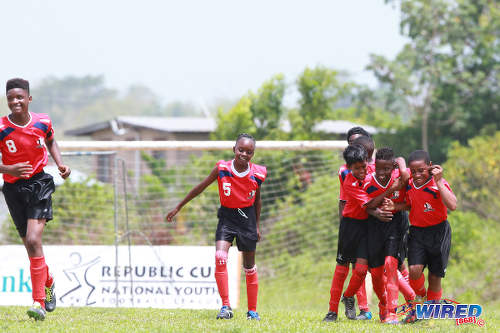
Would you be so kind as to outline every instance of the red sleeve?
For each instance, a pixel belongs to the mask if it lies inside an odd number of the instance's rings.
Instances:
[[[359,186],[359,182],[355,180],[354,184],[346,179],[344,183],[344,193],[347,200],[352,200],[358,202],[360,206],[364,205],[371,200],[371,199],[366,192],[363,186]]]

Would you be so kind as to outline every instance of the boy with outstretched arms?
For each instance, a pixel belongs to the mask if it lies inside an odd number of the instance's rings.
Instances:
[[[368,154],[361,145],[350,145],[345,150],[343,155],[347,165],[351,172],[347,174],[344,180],[344,189],[346,196],[346,201],[340,226],[337,257],[337,263],[332,283],[329,311],[323,320],[329,322],[337,320],[338,306],[344,283],[348,273],[350,263],[356,263],[353,274],[344,295],[343,301],[346,306],[346,316],[350,319],[355,319],[356,315],[354,307],[355,303],[353,297],[365,279],[367,270],[367,226],[368,212],[375,215],[382,220],[389,220],[393,215],[377,208],[382,202],[385,196],[389,194],[385,192],[376,198],[370,199],[364,189],[366,183]],[[383,281],[374,281],[374,285],[379,282],[380,288],[376,289],[377,294],[385,306],[385,297],[381,291],[383,285]],[[390,190],[394,191],[400,185],[396,182]]]
[[[432,165],[429,155],[426,151],[418,150],[410,154],[408,162],[412,177],[407,188],[405,203],[395,203],[387,202],[384,209],[409,209],[410,229],[408,243],[408,260],[410,268],[410,283],[417,296],[417,301],[422,301],[426,295],[428,301],[440,301],[442,294],[441,280],[445,275],[451,243],[451,228],[447,220],[448,210],[456,210],[457,200],[448,183],[443,177],[443,168],[438,165]],[[405,319],[408,323],[416,321],[415,311],[411,311]],[[428,288],[426,292],[423,270],[426,266],[428,270]]]
[[[368,133],[361,127],[354,127],[349,130],[347,134],[347,140],[348,144],[358,144],[363,146],[367,152],[369,158],[367,168],[370,173],[373,170],[374,166],[371,156],[372,157],[374,150],[374,142]],[[356,320],[369,320],[372,318],[372,314],[369,310],[365,284],[364,280],[361,286],[356,293],[356,296],[360,312],[358,316],[356,316]],[[345,163],[339,169],[338,173],[340,185],[339,190],[339,219],[342,220],[342,214],[346,201],[343,189],[344,180],[346,176],[350,171],[350,170]],[[354,270],[354,263],[353,268]]]

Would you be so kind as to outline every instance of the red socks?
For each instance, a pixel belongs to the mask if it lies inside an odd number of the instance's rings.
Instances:
[[[355,266],[353,273],[349,282],[349,284],[345,292],[344,293],[344,297],[352,297],[358,291],[365,279],[368,268],[368,266],[363,264],[360,264],[356,263]]]
[[[397,268],[398,264],[398,260],[391,256],[386,256],[384,265],[386,281],[387,303],[387,308],[390,314],[394,314],[398,305],[398,280],[397,275],[398,271]]]
[[[44,288],[47,280],[48,274],[48,268],[45,262],[44,257],[30,257],[30,269],[32,285],[32,296],[33,300],[40,303],[43,308],[44,306],[45,294],[45,290]]]
[[[423,272],[417,280],[414,280],[410,278],[409,283],[410,281],[410,285],[415,292],[415,294],[419,296],[424,297],[426,296],[425,279]]]
[[[255,265],[253,268],[249,269],[245,269],[247,292],[248,311],[256,311],[257,304],[258,288],[258,280],[257,269]]]
[[[427,292],[427,301],[437,301],[441,300],[442,294],[442,289],[441,289],[437,292],[431,291],[433,290],[428,289]]]
[[[403,269],[405,270],[400,271],[401,274],[409,285],[409,272],[407,268]]]
[[[398,276],[398,286],[399,290],[403,295],[405,299],[407,302],[415,299],[415,293],[403,275],[399,271],[397,272]]]
[[[228,281],[228,276],[226,262],[227,264],[227,252],[219,250],[216,253],[216,260],[215,277],[218,288],[219,293],[222,301],[222,305],[230,306],[229,300]]]
[[[365,283],[365,279],[362,284],[358,291],[356,292],[356,296],[358,303],[358,305],[359,309],[367,312],[369,311],[369,307],[368,307],[366,290]]]
[[[329,311],[333,312],[338,313],[338,306],[343,288],[344,283],[349,271],[349,266],[336,265],[336,266],[333,278],[330,292],[331,294],[329,305]]]
[[[384,266],[380,266],[375,268],[370,269],[370,270],[372,277],[373,288],[378,297],[380,302],[379,307],[381,305],[385,307],[387,303],[387,298],[385,289],[384,278]]]

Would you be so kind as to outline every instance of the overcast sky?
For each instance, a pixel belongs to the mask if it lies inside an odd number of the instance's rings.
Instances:
[[[3,82],[14,76],[27,77],[33,84],[50,75],[61,77],[68,75],[104,75],[108,87],[123,90],[136,83],[148,86],[166,103],[177,100],[210,103],[219,98],[238,98],[250,89],[255,90],[267,79],[277,73],[283,73],[290,83],[307,66],[322,65],[349,72],[355,81],[375,85],[375,79],[363,69],[368,63],[370,52],[393,57],[401,48],[405,40],[399,35],[399,12],[390,5],[385,5],[383,0],[246,0],[183,0],[171,1],[135,0],[96,0],[74,1],[66,0],[20,1],[2,1],[0,5],[0,37],[3,43],[0,76]]]

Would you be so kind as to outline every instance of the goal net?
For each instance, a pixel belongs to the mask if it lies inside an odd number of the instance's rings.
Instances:
[[[65,163],[73,169],[71,180],[64,182],[56,177],[56,191],[53,196],[54,220],[49,222],[44,232],[43,244],[72,245],[214,245],[219,199],[216,181],[183,208],[171,224],[165,222],[165,214],[176,205],[192,187],[208,176],[218,160],[233,159],[232,147],[234,142],[60,142]],[[268,175],[261,188],[262,208],[260,225],[262,238],[257,246],[256,257],[260,281],[259,306],[278,306],[294,308],[309,307],[327,309],[330,284],[335,262],[339,221],[338,210],[339,185],[337,171],[343,162],[340,154],[346,143],[337,141],[299,142],[258,142],[253,162],[267,166]],[[4,213],[0,221],[0,244],[21,244],[8,214]],[[48,166],[49,173],[57,173],[53,165]]]

